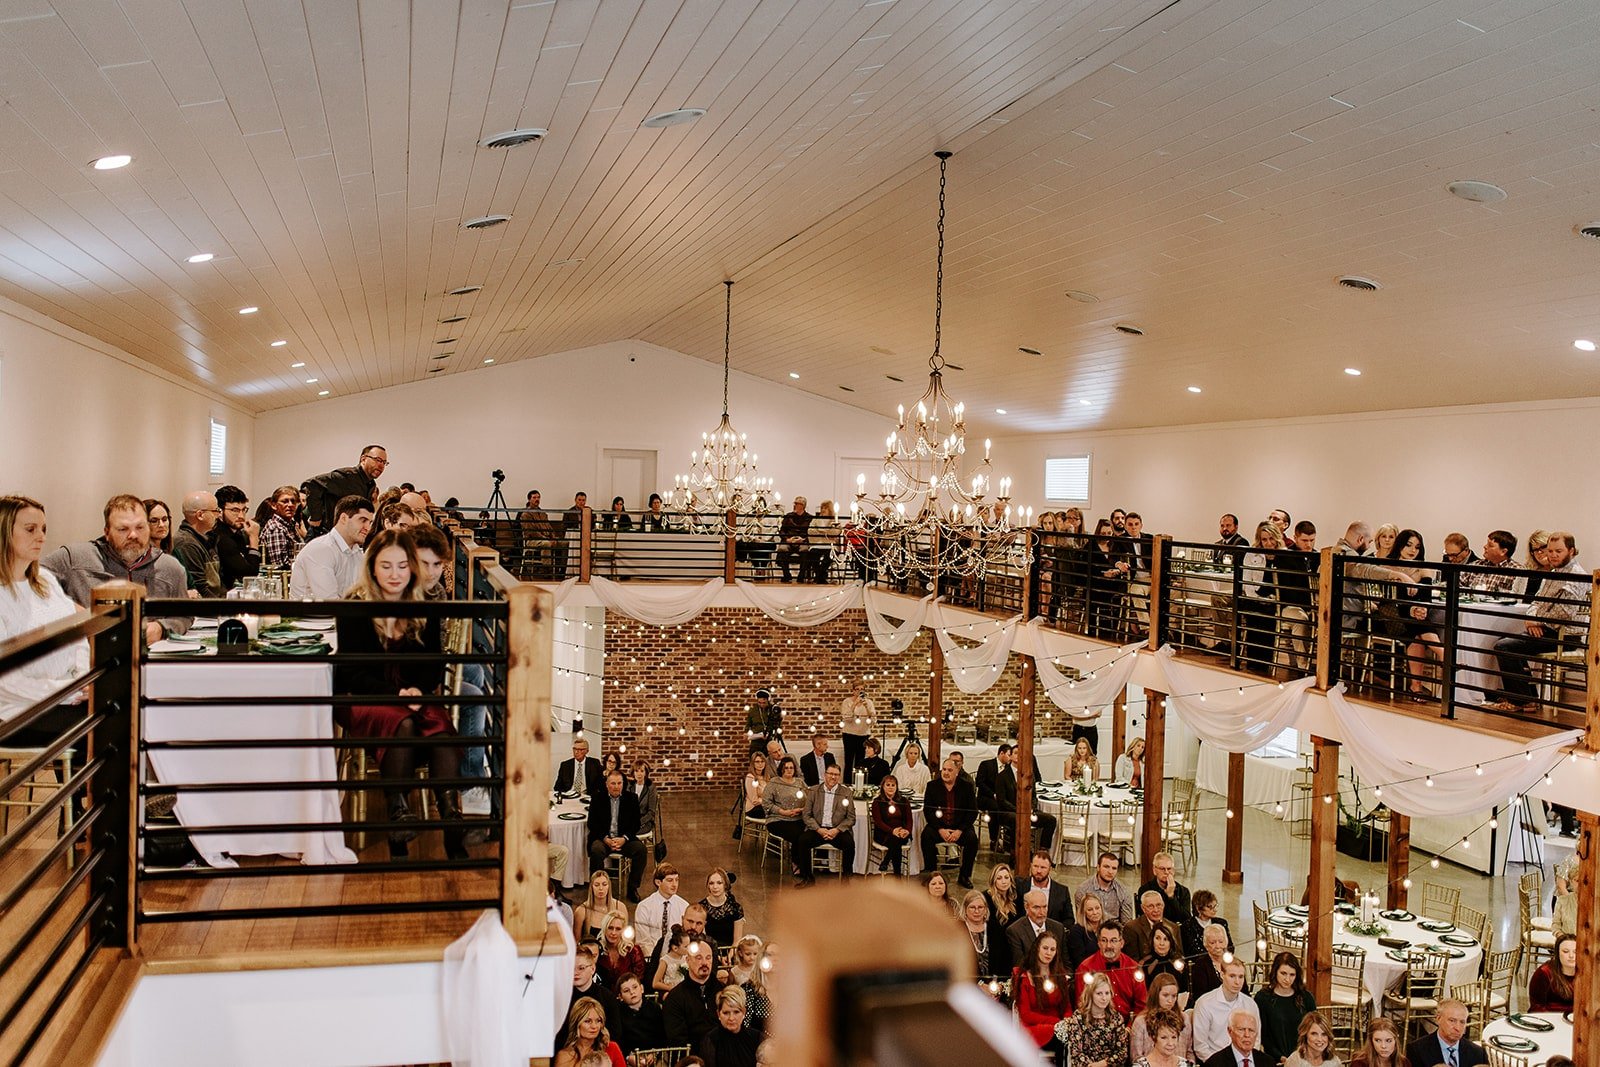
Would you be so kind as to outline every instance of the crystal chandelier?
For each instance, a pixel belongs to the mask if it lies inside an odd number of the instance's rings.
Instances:
[[[731,292],[734,282],[727,279],[726,286],[722,415],[719,423],[711,432],[702,434],[702,448],[691,452],[690,473],[676,476],[670,502],[671,510],[696,516],[700,525],[725,526],[727,513],[763,515],[777,505],[777,495],[771,479],[757,476],[757,456],[747,448],[746,435],[735,430],[731,424],[728,408],[731,338]]]
[[[941,332],[947,160],[952,153],[939,150],[940,169],[934,341],[928,386],[912,409],[899,408],[897,426],[886,438],[886,452],[877,494],[868,496],[865,474],[857,476],[856,498],[851,511],[870,534],[869,543],[878,568],[894,578],[920,576],[933,588],[941,576],[978,577],[1003,566],[1025,568],[1031,559],[1025,529],[1031,522],[1031,509],[1012,509],[1009,476],[998,479],[999,493],[991,498],[990,442],[985,440],[983,460],[967,475],[960,470],[967,454],[963,403],[953,400],[944,389]]]

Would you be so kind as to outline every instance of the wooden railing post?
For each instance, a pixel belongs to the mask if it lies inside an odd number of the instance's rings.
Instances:
[[[1335,574],[1334,551],[1331,547],[1322,549],[1318,577],[1318,599],[1316,607],[1318,615],[1316,657],[1315,662],[1316,686],[1324,692],[1334,684],[1339,650],[1335,643],[1339,638],[1334,621],[1343,606],[1337,604]]]
[[[1405,911],[1408,903],[1405,883],[1409,875],[1409,854],[1410,840],[1409,817],[1390,808],[1387,854],[1387,879],[1386,908]]]
[[[1307,985],[1319,1004],[1328,1003],[1331,991],[1331,960],[1335,897],[1334,884],[1338,803],[1324,800],[1329,797],[1337,798],[1339,783],[1339,743],[1313,735],[1313,777],[1310,801],[1312,808],[1308,898],[1309,924],[1306,953]]]
[[[95,587],[91,595],[94,612],[124,611],[126,623],[103,632],[91,640],[91,666],[112,668],[108,674],[93,684],[91,695],[92,714],[105,717],[105,724],[89,733],[89,760],[106,760],[106,767],[90,781],[88,807],[106,809],[90,843],[91,851],[103,853],[105,857],[92,876],[91,893],[104,894],[107,903],[92,920],[107,946],[136,950],[138,941],[137,904],[138,821],[143,809],[139,795],[141,703],[140,655],[143,643],[145,587],[128,581],[114,581]]]
[[[1228,812],[1225,829],[1225,851],[1221,879],[1224,884],[1239,884],[1243,882],[1242,863],[1242,826],[1244,819],[1244,796],[1245,754],[1229,752],[1228,757],[1227,804]]]
[[[504,927],[519,944],[539,941],[545,934],[548,879],[551,690],[553,662],[554,611],[552,594],[529,583],[518,583],[503,592],[508,606],[505,730],[505,819],[502,861],[501,908]]]
[[[925,756],[931,772],[936,773],[939,766],[942,731],[944,660],[942,649],[936,633],[930,633],[929,722],[928,750]]]
[[[593,524],[594,510],[586,506],[579,510],[580,522],[580,540],[579,583],[589,584],[591,576],[593,540]]]
[[[1013,835],[1014,871],[1027,871],[1031,862],[1034,786],[1035,782],[1033,773],[1034,755],[1035,703],[1037,670],[1035,657],[1021,654],[1021,674],[1016,741],[1013,762],[1017,786],[1014,815],[1015,831]]]
[[[470,600],[480,599],[477,595],[477,576],[488,569],[499,565],[499,554],[493,549],[478,546],[474,543],[469,543],[466,552],[466,588],[456,590],[457,599]]]
[[[1164,822],[1164,744],[1166,729],[1165,694],[1146,688],[1145,743],[1143,785],[1145,790],[1141,832],[1142,877],[1147,880],[1154,875],[1151,865],[1154,854],[1162,849]]]
[[[737,537],[738,533],[737,522],[738,517],[736,510],[730,509],[725,514],[727,534],[725,544],[724,569],[724,580],[727,585],[733,585],[737,576]]]
[[[1164,631],[1164,623],[1167,612],[1167,600],[1164,589],[1170,567],[1168,566],[1171,541],[1170,535],[1158,534],[1153,537],[1151,546],[1150,573],[1148,597],[1148,648],[1152,651],[1159,649]]]

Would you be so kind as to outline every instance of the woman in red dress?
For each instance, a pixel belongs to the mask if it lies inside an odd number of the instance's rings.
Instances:
[[[1019,1021],[1043,1050],[1055,1052],[1060,1049],[1055,1035],[1055,1026],[1067,1015],[1070,978],[1060,957],[1060,947],[1055,936],[1047,932],[1039,935],[1012,977],[1012,994]]]

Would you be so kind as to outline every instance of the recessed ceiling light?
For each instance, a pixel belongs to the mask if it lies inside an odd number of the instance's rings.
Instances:
[[[306,362],[296,362],[291,365],[291,369],[301,369],[306,366]]]
[[[1347,275],[1337,278],[1337,284],[1348,289],[1365,292],[1373,292],[1382,288],[1381,283],[1373,279],[1361,276]]]
[[[886,355],[894,355],[893,351],[885,347],[879,346],[872,346],[868,349],[875,353]]]
[[[1344,373],[1350,376],[1357,377],[1361,376],[1362,372],[1360,369],[1352,367],[1344,367]]]
[[[271,341],[270,346],[275,348],[278,347],[282,347],[286,346],[288,342],[282,339]]]
[[[1587,352],[1592,352],[1596,350],[1596,341],[1585,339],[1578,339],[1573,342],[1573,346],[1577,349]]]
[[[1198,394],[1202,393],[1202,387],[1192,385],[1187,387],[1187,391],[1192,394]]]
[[[994,412],[998,415],[1004,415],[1008,414],[1007,409],[1001,408],[996,408]]]
[[[1019,351],[1025,354],[1036,356],[1042,355],[1042,351],[1031,347],[1022,346],[1019,347]]]
[[[465,285],[447,290],[445,295],[450,296],[455,296],[466,295],[480,291],[483,287],[480,285]]]
[[[1145,331],[1140,327],[1132,323],[1121,322],[1114,324],[1114,329],[1121,333],[1134,336],[1143,336]]]
[[[496,362],[494,358],[487,358],[482,361],[486,365],[494,364]]]
[[[1576,226],[1575,228],[1576,235],[1591,239],[1600,239],[1600,222],[1590,222]]]
[[[788,376],[792,379],[799,379],[800,375],[795,372],[790,372]]]
[[[256,306],[246,306],[238,310],[238,314],[243,315],[248,315],[257,313],[260,309]]]
[[[706,110],[702,108],[683,108],[659,113],[650,116],[641,122],[641,126],[645,128],[660,128],[684,124],[694,121],[706,114]]]
[[[1476,180],[1459,180],[1448,183],[1447,188],[1449,192],[1458,197],[1472,202],[1483,203],[1493,203],[1505,200],[1508,195],[1504,189],[1486,181]]]
[[[520,128],[488,136],[480,141],[480,146],[487,148],[510,148],[537,141],[546,136],[548,131],[542,128]]]
[[[104,171],[124,168],[132,162],[132,156],[125,154],[114,154],[97,158],[91,161],[91,165],[94,169]]]
[[[503,214],[491,214],[470,219],[462,223],[462,228],[470,230],[478,230],[490,228],[503,224],[509,221],[512,216]]]
[[[1078,302],[1089,304],[1098,302],[1099,298],[1094,294],[1078,290],[1068,290],[1064,293],[1068,298]]]
[[[305,384],[317,384],[320,379],[313,377],[305,380]]]
[[[1092,406],[1092,400],[1088,399],[1080,399],[1079,401],[1080,405],[1085,406]]]
[[[324,389],[326,390],[320,390],[318,393],[319,396],[328,396],[331,391]]]
[[[187,262],[193,264],[197,264],[211,261],[214,257],[214,253],[204,252],[193,254],[187,257]]]

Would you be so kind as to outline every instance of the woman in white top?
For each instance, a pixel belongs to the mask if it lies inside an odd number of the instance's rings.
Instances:
[[[1135,737],[1125,752],[1116,758],[1113,777],[1115,781],[1125,783],[1131,788],[1143,788],[1143,782],[1145,742],[1144,737]]]
[[[0,640],[11,639],[82,611],[63,591],[55,575],[39,567],[46,539],[46,517],[42,504],[26,496],[0,496]],[[89,671],[89,649],[86,641],[79,641],[30,661],[0,676],[0,722],[11,719]],[[75,720],[82,717],[81,709],[58,707],[6,740],[8,746],[30,747],[51,742]]]
[[[912,743],[906,746],[903,758],[893,770],[901,792],[919,796],[925,793],[931,779],[931,772],[926,762],[921,759],[922,753],[919,745]]]

